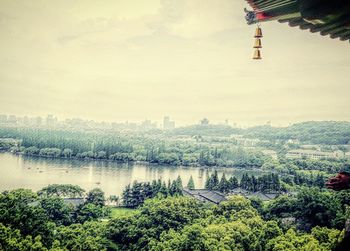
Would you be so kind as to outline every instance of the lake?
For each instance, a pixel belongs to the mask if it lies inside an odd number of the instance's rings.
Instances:
[[[135,181],[151,181],[155,179],[161,179],[167,182],[168,179],[175,180],[179,174],[185,186],[192,174],[196,188],[204,188],[207,172],[212,173],[214,168],[169,166],[148,164],[128,163],[123,163],[104,161],[90,161],[71,159],[56,159],[13,155],[10,153],[0,153],[0,189],[1,191],[19,188],[28,188],[36,191],[50,184],[71,184],[78,185],[88,191],[93,188],[98,187],[102,189],[107,195],[121,195],[125,186]],[[250,170],[235,168],[216,168],[220,177],[224,172],[227,178],[235,175],[239,180],[244,173],[253,174],[257,176],[261,175],[261,171],[257,170]]]

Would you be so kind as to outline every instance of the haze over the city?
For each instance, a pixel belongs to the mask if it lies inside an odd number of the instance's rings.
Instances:
[[[221,0],[216,1],[206,0],[157,0],[97,1],[23,1],[1,0],[0,8],[0,114],[39,116],[54,114],[61,118],[79,117],[101,121],[138,121],[148,119],[161,121],[164,115],[169,115],[179,125],[196,123],[205,116],[213,122],[222,122],[226,119],[246,125],[263,124],[271,120],[276,126],[307,120],[350,120],[349,98],[350,56],[349,43],[335,40],[275,22],[263,24],[262,52],[263,61],[252,61],[255,26],[248,26],[244,19],[244,1]]]

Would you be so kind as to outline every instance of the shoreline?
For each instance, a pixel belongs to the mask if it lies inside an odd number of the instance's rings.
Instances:
[[[188,168],[195,167],[205,169],[209,169],[214,168],[212,169],[221,168],[226,168],[231,169],[229,168],[238,169],[243,169],[241,170],[248,169],[254,171],[254,170],[263,172],[266,171],[261,168],[262,167],[254,166],[245,167],[241,166],[215,166],[193,165],[178,165],[174,164],[158,163],[154,163],[146,161],[130,161],[112,160],[107,158],[99,159],[91,158],[65,157],[60,156],[58,157],[47,156],[36,154],[30,154],[30,155],[22,153],[16,153],[6,150],[0,150],[0,153],[7,153],[23,157],[30,157],[48,159],[75,160],[87,162],[101,162],[120,163],[150,165],[163,166],[188,167]]]

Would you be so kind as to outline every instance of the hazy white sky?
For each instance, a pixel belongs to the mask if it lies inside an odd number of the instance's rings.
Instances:
[[[51,0],[0,0],[0,113],[9,114],[41,116],[51,113],[63,118],[79,117],[107,121],[138,121],[144,119],[160,120],[167,114],[179,124],[190,124],[206,116],[213,122],[229,121],[247,125],[263,123],[269,120],[276,125],[307,120],[350,120],[350,44],[274,22],[263,24],[263,61],[252,61],[254,27],[245,24],[243,9],[246,5],[244,0],[89,0]]]

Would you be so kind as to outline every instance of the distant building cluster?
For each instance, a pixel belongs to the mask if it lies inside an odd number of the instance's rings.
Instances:
[[[344,158],[348,153],[345,156],[344,152],[339,150],[331,152],[320,151],[316,150],[302,149],[298,149],[294,150],[291,150],[287,152],[286,157],[291,159],[296,158],[318,159],[326,159],[335,158],[339,159],[340,158]]]
[[[97,122],[93,120],[86,120],[78,118],[74,118],[70,119],[60,120],[55,116],[51,114],[48,115],[44,118],[39,116],[35,117],[8,115],[0,114],[0,125],[11,126],[17,126],[39,128],[67,129],[89,129],[108,130],[131,131],[145,131],[155,129],[162,129],[156,124],[158,123],[147,119],[143,121],[138,123],[134,122],[111,122],[113,123],[105,122]],[[175,121],[171,121],[169,117],[164,117],[163,124],[163,129],[167,130],[171,130],[175,128]]]
[[[169,117],[167,116],[165,116],[163,120],[163,129],[166,130],[171,130],[175,128],[175,121],[171,121]]]
[[[253,147],[258,145],[258,143],[262,142],[262,141],[258,139],[244,138],[243,135],[231,135],[231,137],[236,143],[238,145],[246,147]]]
[[[273,158],[274,159],[278,159],[278,156],[276,151],[267,149],[265,150],[260,151],[265,155],[267,155]]]
[[[148,119],[144,120],[141,124],[141,128],[144,130],[158,129],[157,128],[157,123],[155,122],[150,121],[152,120],[146,120]]]
[[[40,126],[44,124],[44,122],[42,118],[40,117],[27,117],[29,116],[20,117],[13,115],[5,115],[1,114],[0,117],[0,124],[17,125],[17,124],[21,125],[36,126]]]

